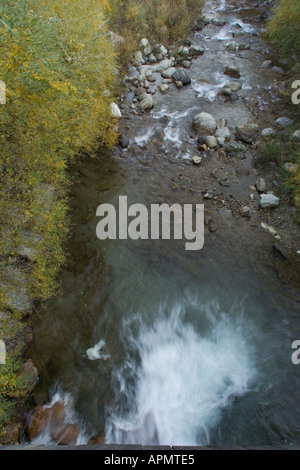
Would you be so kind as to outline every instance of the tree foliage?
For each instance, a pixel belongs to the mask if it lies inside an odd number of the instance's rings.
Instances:
[[[114,123],[110,115],[110,106],[117,76],[115,53],[106,33],[105,13],[108,3],[104,0],[87,0],[81,2],[71,0],[0,0],[0,79],[6,83],[7,104],[0,106],[0,184],[2,241],[0,247],[0,255],[4,256],[18,245],[24,230],[41,236],[36,246],[37,256],[32,271],[33,289],[39,298],[48,298],[53,292],[55,277],[64,257],[61,243],[67,231],[65,195],[67,163],[83,151],[92,154],[101,138],[103,144],[111,146],[116,142]]]

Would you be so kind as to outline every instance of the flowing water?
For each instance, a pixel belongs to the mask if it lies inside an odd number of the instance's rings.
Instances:
[[[294,267],[288,260],[285,264],[268,250],[269,239],[266,234],[248,229],[256,223],[255,217],[249,222],[234,219],[226,207],[209,206],[220,227],[216,233],[205,232],[204,249],[192,252],[186,251],[183,240],[98,240],[96,236],[96,209],[102,202],[117,205],[120,194],[128,197],[128,204],[143,203],[148,207],[155,203],[203,204],[201,193],[212,185],[209,177],[196,172],[190,161],[195,151],[196,138],[191,127],[192,116],[200,111],[210,112],[218,119],[227,119],[230,127],[259,118],[267,124],[275,119],[266,111],[268,105],[277,106],[277,98],[272,94],[270,77],[258,70],[267,52],[265,44],[257,36],[261,23],[243,23],[238,12],[228,0],[206,2],[206,14],[227,21],[224,26],[209,25],[191,35],[192,42],[205,48],[204,56],[194,60],[191,68],[192,84],[180,90],[171,87],[169,94],[155,94],[155,107],[151,113],[122,120],[121,126],[131,142],[127,150],[116,149],[113,154],[101,153],[96,160],[84,160],[71,170],[73,181],[71,197],[72,223],[69,262],[61,277],[61,296],[45,306],[34,326],[34,338],[31,354],[41,373],[41,383],[35,394],[36,404],[61,399],[75,402],[76,418],[82,429],[78,442],[86,442],[90,437],[104,435],[108,443],[201,445],[205,443],[259,445],[298,442],[300,437],[300,412],[298,395],[300,372],[291,361],[291,343],[300,337],[299,296],[289,273]],[[230,78],[222,73],[229,63],[241,68],[243,82],[242,99],[238,103],[225,102],[217,93]],[[234,33],[252,48],[237,55],[228,52],[225,45]],[[253,183],[251,176],[229,188],[234,197],[241,197],[248,184]],[[213,170],[218,156],[204,158]],[[51,441],[46,429],[38,440],[45,443]],[[257,99],[255,111],[251,107],[253,96]],[[129,92],[124,104],[130,103],[132,96]],[[251,156],[244,163],[250,165]]]

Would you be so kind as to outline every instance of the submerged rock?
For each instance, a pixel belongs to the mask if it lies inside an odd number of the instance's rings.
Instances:
[[[198,56],[203,54],[205,50],[204,49],[203,47],[199,46],[191,46],[189,50],[189,54],[192,56]]]
[[[242,87],[242,83],[241,83],[237,81],[233,81],[235,82],[230,82],[225,85],[227,87],[231,89],[233,91],[231,92],[236,92],[240,90]]]
[[[238,43],[234,42],[230,42],[229,44],[228,42],[226,46],[228,51],[232,52],[236,52],[239,48],[239,47]]]
[[[240,76],[240,72],[238,68],[234,66],[228,66],[225,70],[224,74],[230,76],[232,78],[234,78],[239,79],[241,75]]]
[[[210,175],[216,179],[220,180],[225,181],[227,180],[228,174],[221,168],[215,168]]]

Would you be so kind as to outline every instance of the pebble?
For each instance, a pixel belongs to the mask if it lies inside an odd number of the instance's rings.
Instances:
[[[215,224],[210,224],[209,226],[209,230],[212,234],[213,233],[217,231],[219,227]]]
[[[248,176],[250,172],[250,170],[246,168],[240,168],[239,167],[238,172],[239,175]]]
[[[234,102],[239,100],[240,99],[238,94],[234,93],[232,95],[231,93],[229,100],[230,98],[230,101]]]
[[[163,85],[159,85],[158,88],[159,89],[161,93],[166,93],[169,89],[169,85],[167,84],[161,84]]]
[[[212,220],[212,216],[208,215],[209,216],[205,216],[204,221],[205,225],[208,226],[211,224],[213,219]]]
[[[198,156],[194,156],[193,159],[192,158],[194,164],[196,165],[200,165],[202,161],[202,158]]]
[[[231,185],[229,181],[226,181],[220,180],[219,183],[222,187],[230,187]]]
[[[212,136],[207,136],[205,140],[205,142],[207,146],[207,147],[212,149],[217,147],[218,145],[218,143],[216,137]]]
[[[240,213],[241,217],[248,218],[250,218],[252,214],[251,209],[247,206],[245,206],[240,209]]]
[[[214,196],[214,192],[210,190],[208,191],[203,192],[203,195],[204,199],[212,199]]]
[[[226,181],[227,181],[227,173],[225,173],[223,169],[219,168],[215,168],[210,175],[219,180]]]
[[[258,178],[255,184],[256,187],[259,192],[264,192],[266,188],[266,183],[264,179],[262,178]]]

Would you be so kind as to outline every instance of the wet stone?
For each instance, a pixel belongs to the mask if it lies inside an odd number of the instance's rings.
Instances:
[[[242,168],[244,167],[238,169],[238,174],[244,176],[248,176],[250,172],[250,170],[246,168]]]
[[[251,209],[247,206],[245,206],[240,209],[240,213],[241,217],[246,218],[250,218],[252,214],[251,211]]]
[[[194,156],[193,159],[192,158],[194,164],[196,165],[200,165],[202,161],[202,158],[198,156]]]
[[[222,169],[221,168],[217,168],[212,171],[211,176],[218,180],[227,181],[227,177],[228,177],[227,173]]]
[[[231,185],[229,181],[225,181],[221,180],[219,182],[220,186],[225,187],[230,187]]]
[[[232,94],[231,94],[230,98],[229,98],[231,102],[239,101],[239,99],[240,99],[238,94],[234,93]]]
[[[212,216],[208,215],[206,217],[205,215],[204,222],[206,226],[210,226],[210,223],[211,225],[213,219]]]
[[[218,229],[219,227],[215,224],[210,224],[209,229],[209,230],[211,233],[215,233]]]
[[[205,191],[201,194],[203,194],[204,199],[212,199],[214,196],[214,192],[210,190],[206,191]]]
[[[274,251],[278,252],[284,259],[287,259],[288,257],[285,251],[281,246],[280,244],[275,242],[273,245],[273,247]]]

